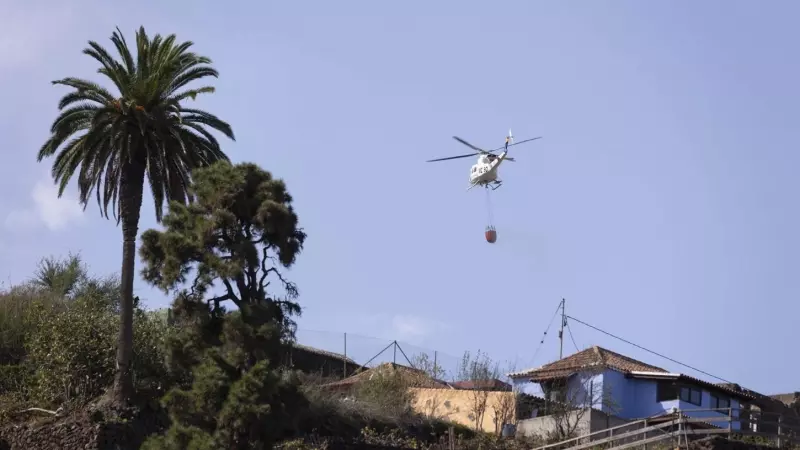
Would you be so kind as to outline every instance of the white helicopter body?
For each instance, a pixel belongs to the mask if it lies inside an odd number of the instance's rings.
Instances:
[[[507,151],[503,151],[500,155],[480,155],[477,160],[476,164],[472,166],[469,179],[470,184],[467,190],[469,190],[476,186],[488,186],[492,183],[498,187],[503,183],[498,178],[498,169],[501,163],[506,159]]]
[[[502,181],[498,177],[498,170],[500,165],[505,161],[514,161],[513,158],[508,157],[508,148],[511,146],[539,139],[539,137],[528,139],[515,143],[510,129],[509,133],[505,140],[505,146],[489,151],[483,150],[469,143],[458,137],[454,136],[456,140],[476,151],[476,153],[436,159],[427,162],[431,162],[462,158],[478,155],[476,163],[471,168],[469,178],[470,184],[467,189],[467,191],[477,186],[481,186],[487,188],[497,189],[502,185]],[[496,152],[503,150],[498,155]]]

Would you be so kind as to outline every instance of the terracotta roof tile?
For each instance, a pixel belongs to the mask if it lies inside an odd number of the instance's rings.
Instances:
[[[515,378],[529,378],[533,381],[543,381],[558,378],[562,378],[589,367],[608,368],[614,369],[624,373],[633,371],[669,373],[665,369],[644,363],[598,346],[594,346],[587,349],[551,363],[544,365],[539,368],[511,374]]]
[[[751,399],[756,398],[746,390],[729,383],[714,383],[684,374],[678,373],[643,372],[637,371],[626,374],[626,377],[655,380],[675,380],[688,381],[693,384],[706,387],[716,391],[722,391],[736,398]]]
[[[796,392],[791,393],[769,395],[769,397],[773,399],[781,402],[787,405],[791,405],[794,401],[800,398],[800,393]]]
[[[335,388],[348,388],[355,385],[360,382],[369,380],[374,376],[392,373],[396,373],[404,379],[410,387],[433,388],[451,388],[446,382],[434,379],[427,375],[424,371],[398,364],[388,363],[384,363],[370,369],[365,370],[342,380],[326,384],[322,387]]]
[[[341,354],[297,343],[294,343],[290,346],[293,348],[301,351],[305,351],[319,355],[341,360],[345,361],[352,364],[357,365],[358,363],[352,359]]]
[[[483,390],[506,391],[511,391],[513,387],[509,384],[497,379],[491,379],[491,380],[461,381],[450,383],[451,386],[457,389],[470,390]]]

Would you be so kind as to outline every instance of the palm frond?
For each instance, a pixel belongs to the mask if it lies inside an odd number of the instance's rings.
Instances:
[[[127,43],[120,29],[117,27],[115,32],[112,35],[111,39],[117,49],[119,56],[124,61],[126,70],[131,77],[136,71],[136,67],[133,58],[127,45]]]
[[[187,99],[195,100],[198,95],[215,92],[215,88],[211,86],[205,86],[200,88],[194,89],[190,89],[177,94],[170,98],[169,104],[171,105],[178,104],[183,101]]]
[[[172,84],[165,93],[167,95],[172,95],[180,89],[190,83],[206,77],[218,78],[219,74],[215,69],[207,66],[201,66],[199,67],[192,67],[181,72],[172,82]]]
[[[134,160],[143,166],[156,208],[156,219],[161,220],[163,204],[170,200],[186,201],[192,170],[227,158],[212,130],[234,139],[232,127],[216,116],[205,111],[183,107],[183,103],[200,95],[214,92],[214,86],[189,87],[194,81],[209,77],[218,77],[218,72],[210,65],[211,59],[190,52],[192,41],[179,42],[174,34],[149,37],[142,26],[135,33],[135,55],[119,29],[114,30],[110,39],[119,59],[115,59],[108,50],[96,42],[90,40],[84,52],[100,65],[98,72],[110,80],[116,94],[95,82],[73,77],[57,80],[52,83],[70,88],[58,103],[60,112],[51,125],[51,135],[38,152],[38,160],[54,156],[52,174],[61,195],[72,178],[76,177],[81,202],[85,209],[92,195],[96,199],[102,215],[109,218],[109,208],[119,222],[119,196],[123,170]]]
[[[182,113],[187,114],[182,116],[181,120],[184,124],[191,123],[195,123],[204,125],[214,129],[222,133],[230,139],[235,140],[235,138],[231,126],[214,115],[204,111],[196,109],[182,108]]]

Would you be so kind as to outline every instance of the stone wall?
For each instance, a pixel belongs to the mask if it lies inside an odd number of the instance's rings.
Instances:
[[[475,428],[474,402],[476,391],[456,389],[410,388],[410,391],[413,395],[412,407],[416,412],[425,416],[463,425],[471,428]],[[484,393],[478,395],[485,395],[486,405],[481,428],[483,432],[499,434],[505,422],[510,423],[514,422],[516,402],[514,393],[507,391],[477,391]],[[496,413],[505,410],[506,420],[500,417],[496,417]]]

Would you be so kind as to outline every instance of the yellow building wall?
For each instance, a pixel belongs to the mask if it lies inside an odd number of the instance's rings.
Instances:
[[[489,433],[500,433],[503,423],[514,423],[515,413],[515,397],[513,392],[457,390],[451,389],[411,388],[410,390],[414,396],[412,406],[415,411],[426,416],[464,425],[476,429],[476,409],[481,409],[475,406],[485,404],[483,418],[478,428]]]

